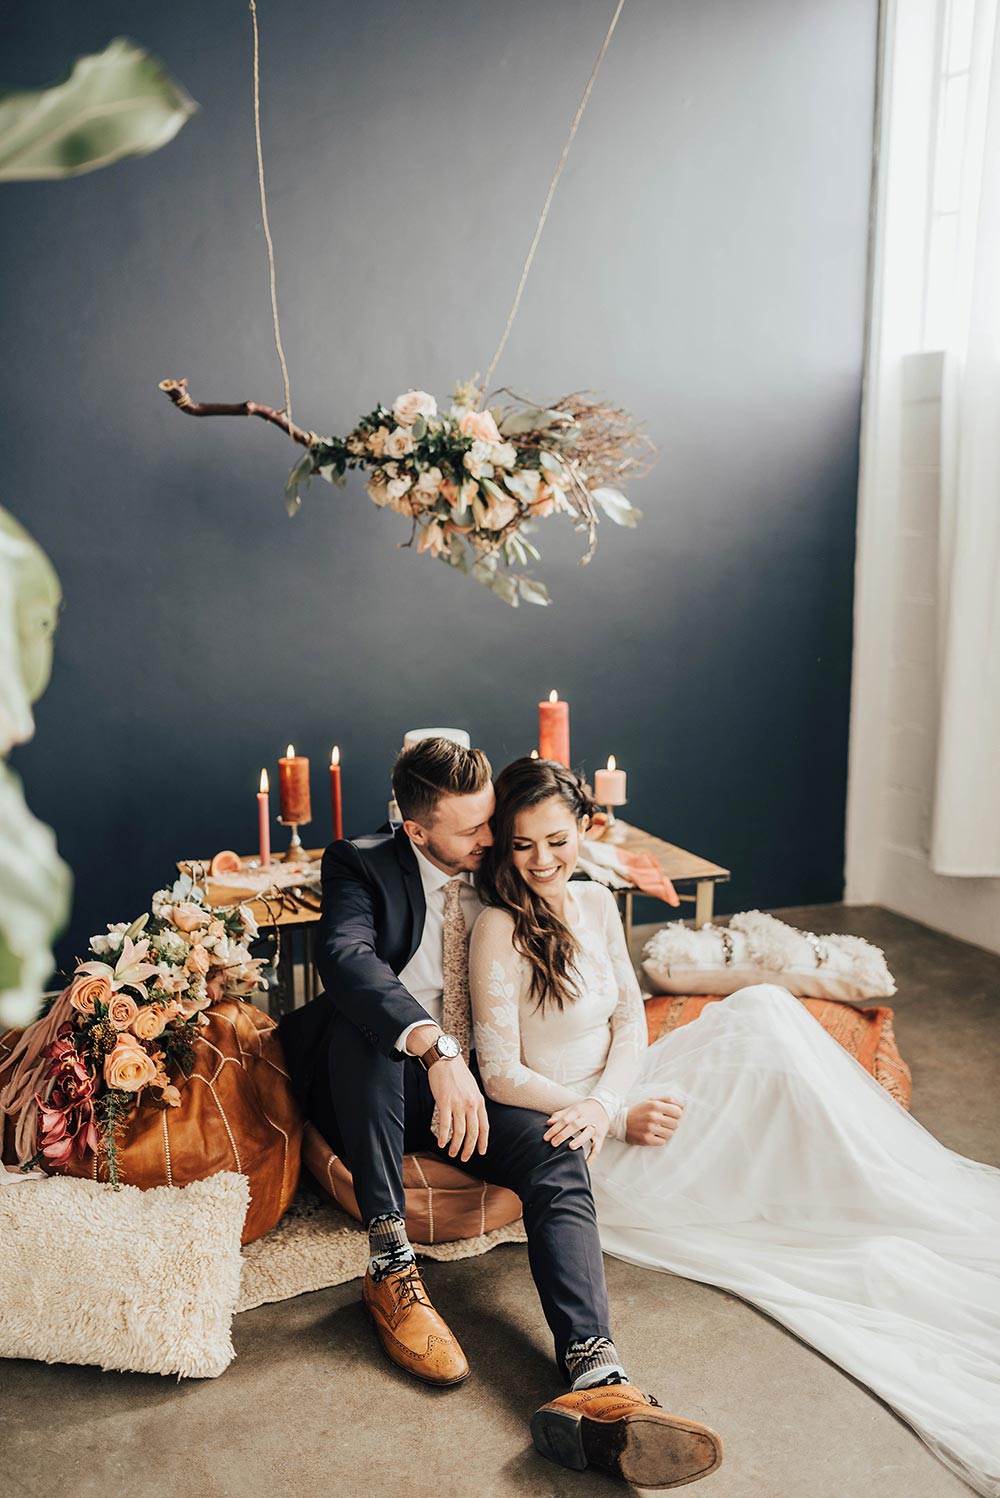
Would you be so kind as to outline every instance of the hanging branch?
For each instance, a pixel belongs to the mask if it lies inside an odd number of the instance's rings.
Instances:
[[[231,403],[210,402],[202,403],[194,402],[187,393],[187,378],[181,380],[165,379],[158,386],[180,410],[194,416],[258,416],[281,428],[296,442],[308,448],[319,439],[314,432],[304,430],[293,423],[285,412],[254,401]]]

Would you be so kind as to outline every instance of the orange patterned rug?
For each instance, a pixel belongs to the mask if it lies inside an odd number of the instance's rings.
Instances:
[[[861,1010],[840,1001],[813,999],[799,999],[804,1006],[848,1053],[861,1063],[904,1109],[909,1110],[911,1095],[911,1078],[909,1068],[900,1055],[893,1029],[893,1010],[887,1006]],[[707,1004],[725,1001],[717,996],[664,995],[647,999],[645,1006],[649,1044],[698,1017]]]

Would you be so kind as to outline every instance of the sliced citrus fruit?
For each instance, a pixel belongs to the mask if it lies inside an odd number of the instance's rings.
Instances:
[[[242,868],[241,860],[238,854],[231,850],[224,850],[219,852],[212,858],[209,871],[213,877],[220,874],[237,872]]]

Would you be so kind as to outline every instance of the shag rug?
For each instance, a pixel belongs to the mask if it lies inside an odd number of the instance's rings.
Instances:
[[[279,1224],[269,1234],[242,1249],[242,1275],[236,1311],[243,1311],[363,1277],[369,1256],[368,1236],[358,1223],[305,1181]],[[521,1219],[477,1237],[430,1245],[413,1244],[418,1256],[441,1261],[453,1261],[481,1255],[501,1244],[526,1242],[526,1233]]]

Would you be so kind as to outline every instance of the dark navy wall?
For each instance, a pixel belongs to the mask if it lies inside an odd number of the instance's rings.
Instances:
[[[183,418],[156,389],[159,378],[188,376],[196,398],[282,400],[272,341],[252,139],[249,17],[243,4],[39,1],[3,7],[2,82],[44,84],[121,32],[151,47],[202,108],[167,149],[71,182],[3,187],[3,501],[47,547],[66,594],[52,686],[38,707],[36,740],[15,754],[34,810],[53,825],[78,880],[74,916],[59,955],[79,953],[90,931],[138,912],[178,855],[254,846],[256,776],[291,740],[314,760],[312,842],[328,839],[324,767],[333,741],[343,747],[348,833],[365,831],[383,817],[389,764],[405,727],[443,722],[466,727],[499,765],[535,744],[535,704],[553,685],[572,703],[574,756],[591,771],[612,751],[629,773],[632,819],[735,870],[721,910],[833,900],[841,896],[855,509],[877,0],[630,0],[619,23],[553,207],[498,381],[540,399],[594,387],[640,415],[663,453],[657,468],[631,492],[646,518],[634,533],[605,526],[594,563],[579,570],[577,537],[552,520],[539,536],[555,607],[511,609],[440,564],[396,548],[407,522],[375,510],[355,477],[345,493],[315,485],[294,522],[280,503],[292,447],[264,423]],[[612,10],[610,0],[394,1],[262,0],[263,129],[283,324],[296,418],[314,430],[345,432],[358,414],[414,384],[446,398],[455,379],[485,368],[499,335],[547,184]]]

